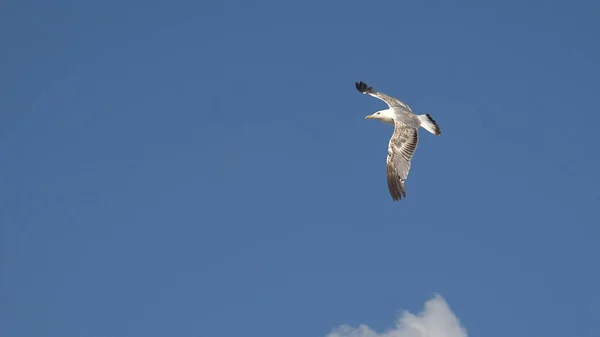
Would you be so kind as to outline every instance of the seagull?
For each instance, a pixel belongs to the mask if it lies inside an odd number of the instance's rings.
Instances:
[[[394,131],[388,145],[388,152],[386,164],[388,189],[393,200],[397,201],[406,196],[405,183],[411,167],[411,160],[416,149],[419,140],[418,131],[419,127],[422,127],[429,132],[437,136],[441,135],[441,129],[430,114],[426,114],[416,115],[407,104],[398,99],[377,91],[362,81],[354,83],[358,91],[384,101],[388,105],[388,109],[380,110],[372,114],[365,117],[365,119],[374,119],[394,126]]]

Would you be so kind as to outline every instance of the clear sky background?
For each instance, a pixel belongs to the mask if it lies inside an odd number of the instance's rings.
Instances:
[[[443,328],[457,318],[470,336],[503,337],[596,337],[600,335],[599,199],[598,104],[600,69],[600,3],[596,1],[221,1],[7,1],[0,3],[0,244],[1,262],[0,335],[9,337],[202,336],[326,336],[342,325],[366,326],[360,331],[340,330],[332,335],[365,337],[396,328],[399,337],[420,336],[411,320],[395,321],[404,310],[416,313],[426,310],[420,326],[436,337],[467,336],[454,328]],[[355,91],[354,82],[361,80],[408,103],[418,113],[431,113],[444,131],[440,138],[422,131],[403,201],[394,204],[386,187],[385,158],[392,127],[363,117],[385,107],[384,103]]]

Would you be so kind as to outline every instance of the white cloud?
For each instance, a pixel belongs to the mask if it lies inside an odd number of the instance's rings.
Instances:
[[[435,297],[425,303],[424,311],[418,315],[414,315],[408,312],[404,312],[398,319],[396,323],[396,327],[381,333],[377,333],[364,324],[356,328],[346,325],[342,325],[326,337],[467,337],[467,333],[465,329],[461,327],[459,320],[450,309],[445,300],[440,295],[435,295]]]

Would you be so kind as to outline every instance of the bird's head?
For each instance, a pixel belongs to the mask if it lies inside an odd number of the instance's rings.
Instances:
[[[365,119],[373,119],[381,121],[388,124],[394,124],[394,116],[393,111],[389,109],[384,109],[386,110],[381,110],[374,113],[365,117]]]

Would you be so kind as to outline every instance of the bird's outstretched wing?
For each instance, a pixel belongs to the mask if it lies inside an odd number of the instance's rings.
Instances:
[[[407,104],[402,101],[398,99],[377,91],[372,88],[365,83],[361,81],[354,83],[358,91],[364,94],[367,94],[371,96],[379,99],[385,102],[390,108],[399,106],[412,111],[412,110]]]
[[[407,196],[404,183],[409,173],[411,165],[411,160],[416,149],[419,140],[418,135],[418,130],[396,120],[394,132],[389,142],[388,149],[388,154],[386,163],[387,171],[387,181],[390,194],[393,200],[397,201]]]

